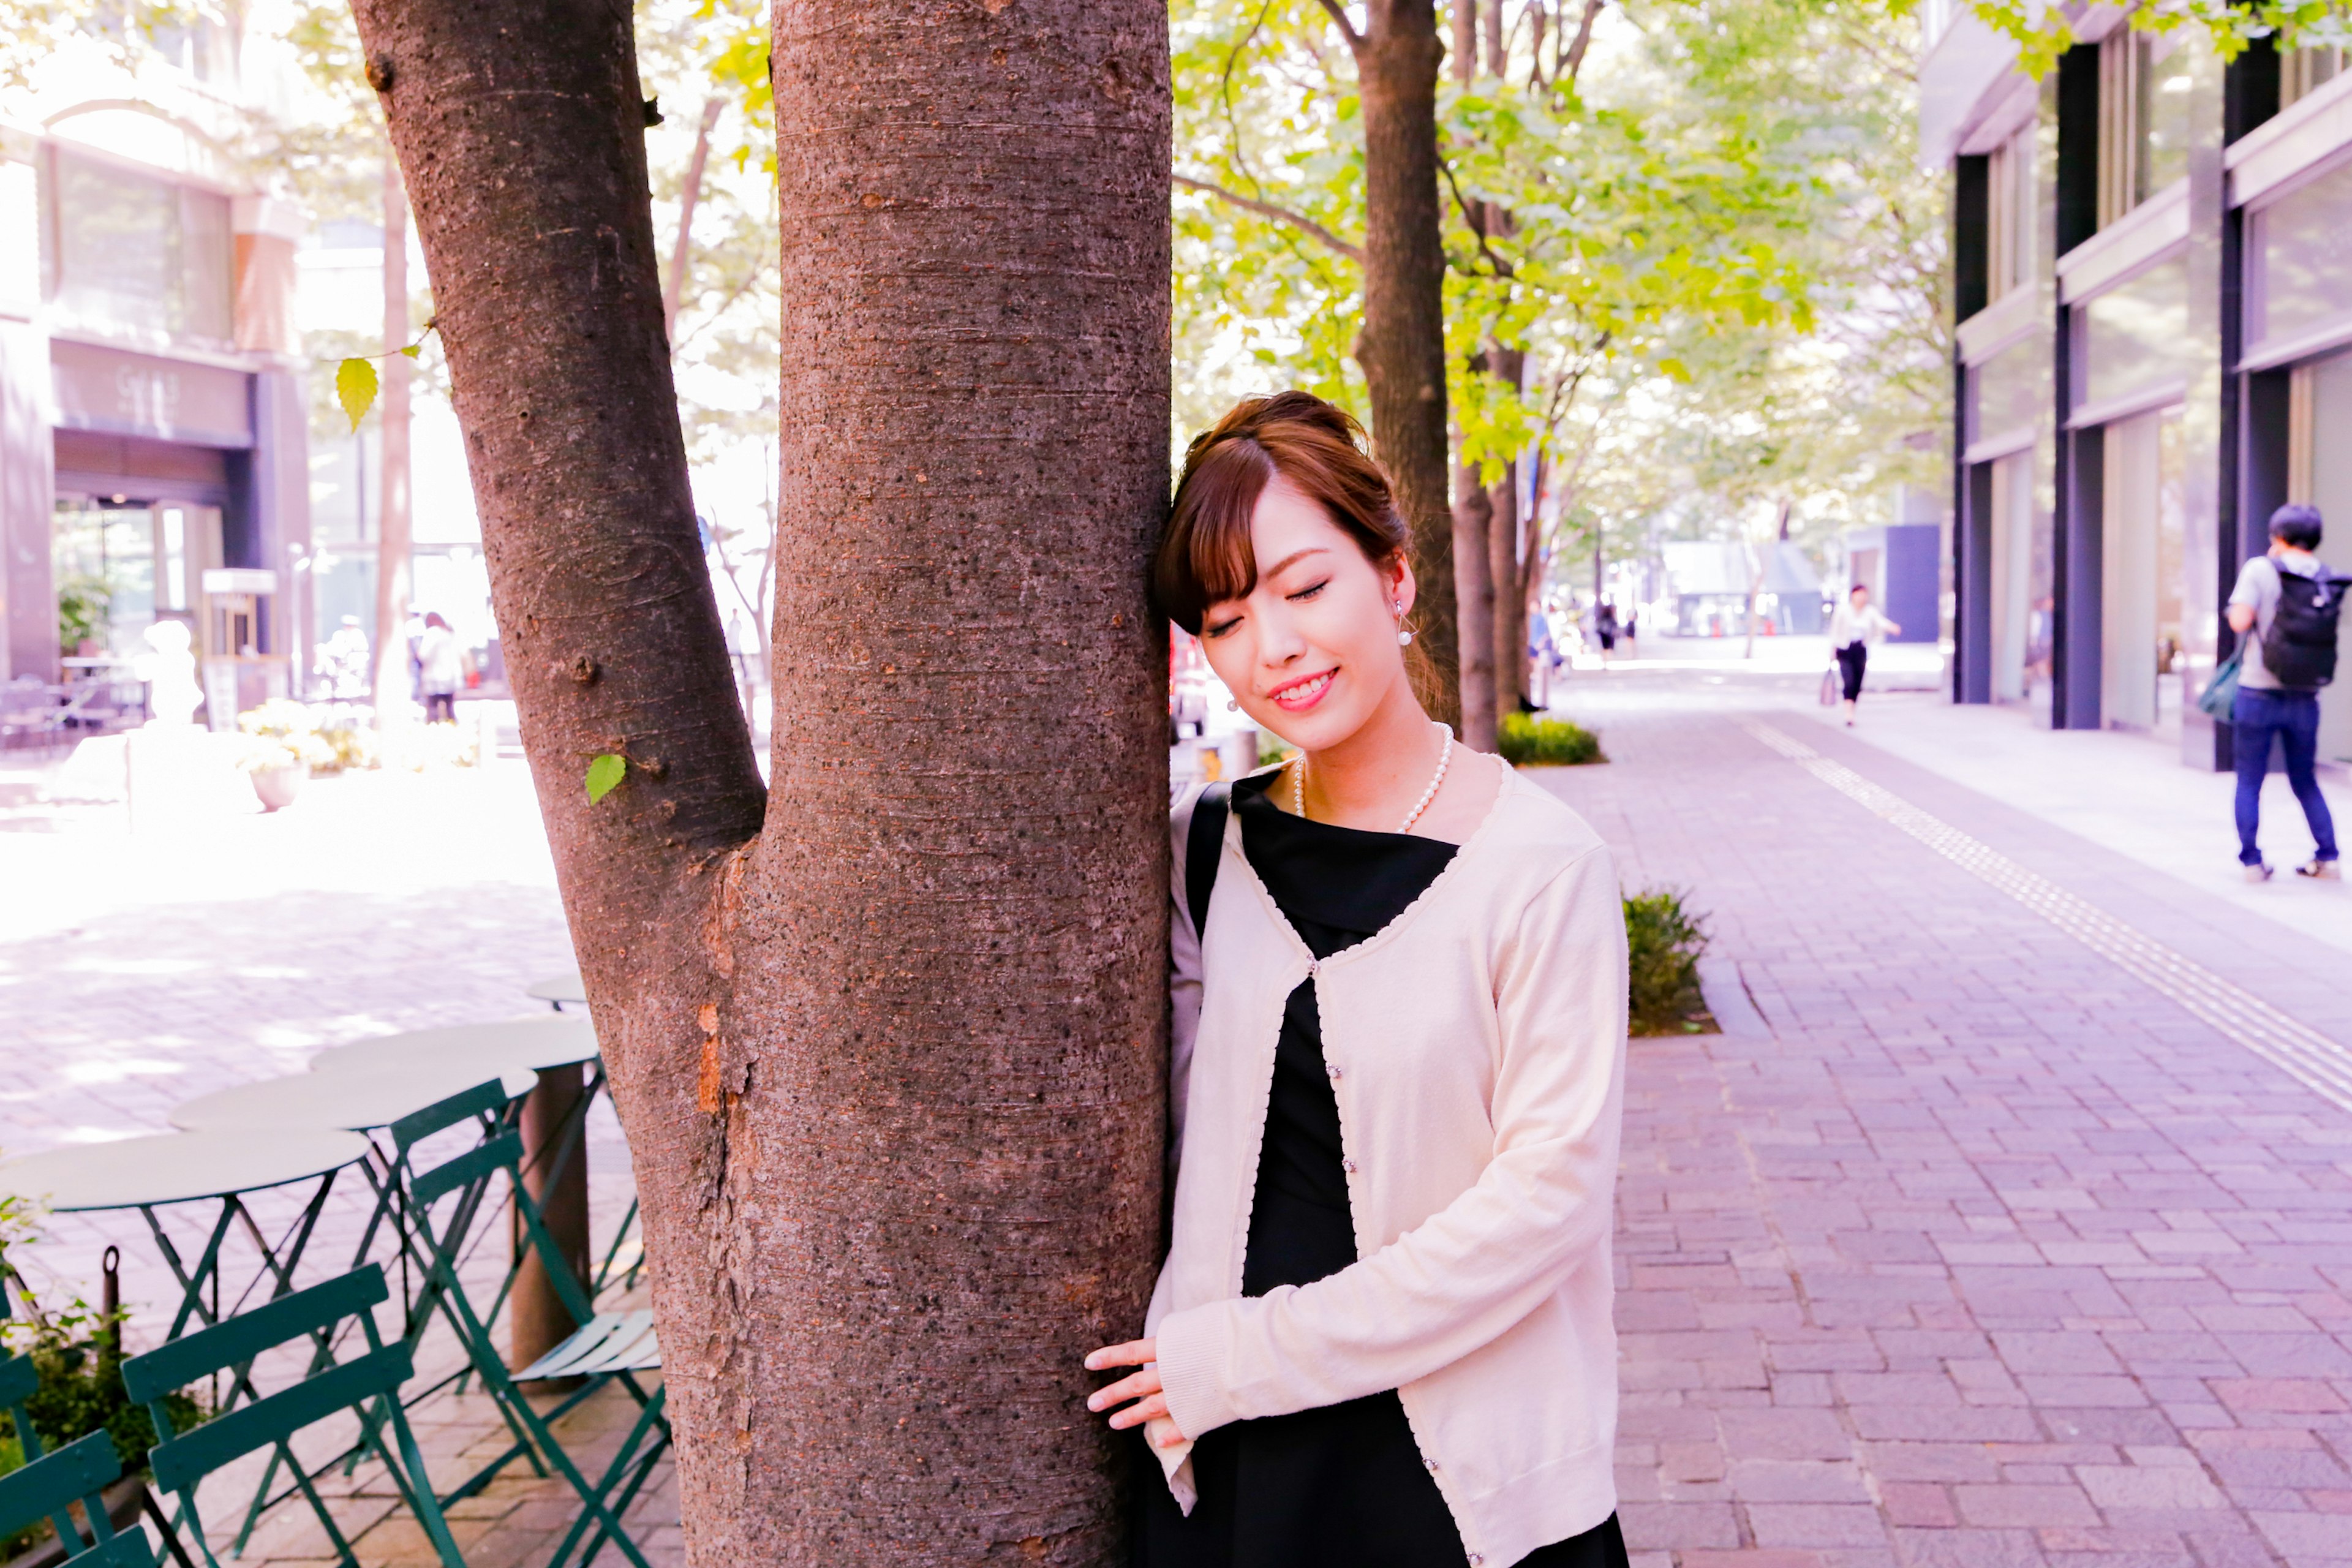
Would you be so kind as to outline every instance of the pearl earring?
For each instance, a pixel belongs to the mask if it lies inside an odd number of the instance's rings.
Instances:
[[[1413,639],[1413,632],[1400,626],[1397,639],[1400,646],[1409,646]],[[1392,613],[1401,622],[1404,610],[1401,598],[1392,600]]]
[[[1225,704],[1227,711],[1239,711],[1239,705],[1237,700],[1229,698]]]
[[[1409,646],[1412,642],[1414,634],[1411,630],[1402,629],[1398,632],[1397,640],[1401,647]]]

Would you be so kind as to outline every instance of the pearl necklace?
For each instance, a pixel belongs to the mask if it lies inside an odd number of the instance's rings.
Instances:
[[[1442,784],[1449,765],[1454,735],[1449,726],[1439,723],[1444,738],[1441,754],[1435,772],[1424,792],[1396,830],[1400,834],[1408,833],[1429,805]],[[1307,817],[1303,798],[1303,787],[1306,772],[1306,758],[1303,752],[1297,760],[1293,771],[1294,815],[1303,818]]]

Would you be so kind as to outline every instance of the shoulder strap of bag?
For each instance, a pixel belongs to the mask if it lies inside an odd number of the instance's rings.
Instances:
[[[1223,781],[1205,785],[1196,801],[1187,834],[1185,879],[1186,903],[1196,933],[1202,932],[1218,872],[1229,808],[1230,785]]]

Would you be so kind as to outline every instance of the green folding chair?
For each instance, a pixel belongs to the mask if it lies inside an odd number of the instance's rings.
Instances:
[[[520,1133],[509,1129],[478,1147],[423,1172],[413,1171],[409,1150],[428,1131],[394,1129],[407,1221],[431,1254],[434,1302],[456,1322],[473,1369],[499,1406],[517,1441],[445,1497],[449,1503],[479,1490],[520,1458],[561,1472],[581,1499],[582,1510],[545,1568],[565,1568],[576,1549],[584,1568],[609,1541],[637,1568],[650,1567],[619,1521],[671,1443],[664,1387],[648,1392],[635,1374],[659,1372],[660,1353],[650,1311],[597,1313],[520,1179]],[[501,1172],[505,1174],[522,1245],[539,1258],[562,1304],[580,1328],[529,1367],[509,1373],[497,1345],[492,1325],[510,1291],[515,1271],[511,1268],[488,1316],[477,1311],[457,1274],[466,1237],[486,1182]],[[639,1415],[597,1480],[590,1481],[551,1431],[551,1423],[614,1381],[624,1385],[639,1405]],[[585,1381],[543,1415],[521,1394],[520,1384],[576,1377]],[[436,1210],[454,1196],[446,1222],[436,1222]]]
[[[287,1465],[345,1568],[359,1568],[352,1549],[289,1445],[296,1434],[343,1410],[361,1417],[362,1442],[381,1458],[396,1490],[420,1524],[445,1568],[466,1568],[432,1488],[400,1401],[401,1387],[414,1375],[413,1355],[407,1342],[383,1342],[372,1310],[391,1299],[381,1266],[371,1264],[326,1283],[291,1294],[125,1362],[121,1373],[131,1398],[149,1407],[159,1439],[149,1458],[158,1489],[179,1495],[181,1519],[213,1568],[219,1568],[196,1510],[195,1489],[205,1477],[248,1454],[268,1447]],[[183,1432],[174,1427],[164,1396],[225,1369],[244,1369],[268,1351],[299,1342],[313,1347],[310,1373],[300,1381]],[[320,1348],[335,1342],[345,1324],[355,1321],[366,1338],[367,1352],[338,1364]]]
[[[156,1557],[142,1530],[114,1531],[102,1493],[122,1475],[111,1436],[102,1430],[28,1462],[0,1479],[0,1536],[10,1535],[47,1517],[65,1549],[64,1561],[83,1568],[156,1568]],[[38,1443],[21,1414],[21,1395],[10,1402],[28,1456],[38,1452]],[[87,1533],[75,1522],[68,1505],[79,1500],[89,1527]],[[21,1357],[12,1363],[30,1366]]]
[[[499,1078],[494,1076],[480,1084],[431,1105],[390,1125],[394,1152],[374,1156],[383,1163],[383,1176],[363,1164],[377,1198],[358,1255],[364,1257],[380,1227],[392,1237],[404,1283],[402,1340],[414,1356],[437,1312],[463,1340],[463,1321],[449,1312],[431,1267],[430,1253],[410,1222],[401,1172],[409,1149],[431,1134],[471,1121],[486,1137],[509,1123],[510,1103]],[[232,1553],[240,1556],[266,1510],[294,1494],[295,1486],[278,1488],[278,1468],[291,1456],[273,1455],[251,1500],[232,1544]],[[363,1412],[360,1435],[345,1453],[309,1471],[313,1479],[340,1466],[347,1477],[377,1444],[380,1425],[373,1414]],[[413,1381],[402,1392],[400,1403],[407,1408],[470,1373],[470,1360],[454,1373],[428,1384]],[[458,1214],[463,1234],[471,1232],[490,1183],[487,1174],[466,1189]],[[333,1363],[329,1336],[318,1335],[312,1374]],[[509,1421],[509,1429],[519,1441],[524,1434]]]

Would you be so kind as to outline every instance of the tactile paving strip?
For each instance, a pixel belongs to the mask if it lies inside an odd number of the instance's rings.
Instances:
[[[2261,1056],[2341,1108],[2352,1110],[2352,1050],[2083,900],[1767,722],[1744,717],[1735,721],[1753,737],[1914,838],[2000,890],[2210,1025],[2230,1040]]]

